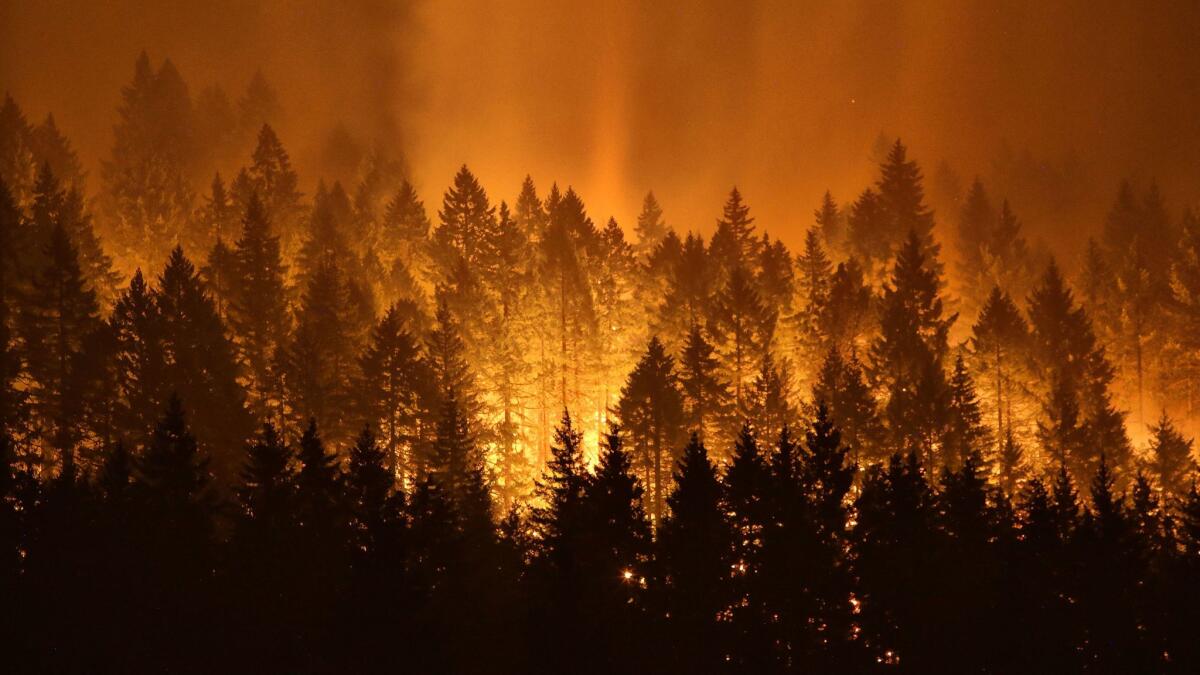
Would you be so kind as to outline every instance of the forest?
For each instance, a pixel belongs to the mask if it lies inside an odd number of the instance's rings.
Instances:
[[[1200,415],[1200,219],[1147,181],[1122,181],[1078,260],[1061,259],[1023,230],[1019,205],[976,180],[939,179],[954,209],[932,209],[922,167],[900,138],[880,139],[875,180],[856,195],[829,194],[769,232],[732,185],[712,227],[681,231],[651,191],[633,223],[596,217],[570,184],[488,186],[464,163],[439,194],[420,195],[401,160],[379,149],[363,153],[352,177],[304,184],[273,124],[280,103],[261,73],[235,101],[215,87],[193,96],[176,66],[141,54],[122,93],[109,156],[92,176],[52,117],[32,122],[10,95],[0,108],[0,597],[11,672],[737,672],[1197,672],[1200,668],[1200,500],[1191,434]],[[803,231],[803,246],[791,251],[779,234]]]

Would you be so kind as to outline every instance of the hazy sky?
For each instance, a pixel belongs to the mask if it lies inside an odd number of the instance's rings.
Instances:
[[[544,190],[552,180],[577,187],[597,221],[611,214],[630,225],[646,189],[655,189],[673,225],[710,230],[728,188],[737,182],[764,227],[796,244],[825,188],[849,200],[873,178],[871,150],[880,132],[903,137],[928,173],[943,159],[964,177],[991,175],[1002,145],[1052,167],[1075,161],[1083,200],[1061,213],[1029,202],[1050,200],[1028,188],[1012,198],[1031,226],[1058,240],[1098,224],[1121,176],[1159,180],[1175,211],[1200,194],[1200,3],[1102,1],[808,2],[588,2],[443,0],[438,2],[329,1],[81,2],[0,0],[0,86],[11,92],[33,120],[52,110],[93,173],[110,146],[115,108],[139,50],[174,60],[194,94],[216,82],[236,97],[257,67],[279,89],[287,117],[278,125],[310,188],[321,173],[316,152],[334,124],[401,149],[428,204],[436,200],[459,164],[468,162],[496,197],[512,198],[527,171]]]

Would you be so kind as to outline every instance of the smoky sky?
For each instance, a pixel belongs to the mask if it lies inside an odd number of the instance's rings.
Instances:
[[[93,173],[109,148],[120,87],[129,80],[136,55],[144,48],[155,62],[171,57],[195,94],[206,85],[221,84],[234,98],[258,68],[278,90],[286,113],[278,126],[309,187],[322,175],[320,144],[339,123],[357,137],[401,152],[427,204],[433,204],[459,164],[469,163],[496,198],[512,198],[526,172],[545,190],[552,181],[577,187],[596,221],[612,215],[630,225],[646,190],[654,188],[673,226],[710,231],[729,186],[739,185],[763,228],[797,244],[824,190],[848,201],[873,179],[876,139],[901,136],[929,177],[943,161],[967,183],[976,174],[1010,197],[1031,230],[1058,244],[1098,225],[1122,177],[1160,184],[1174,212],[1200,197],[1200,4],[1192,2],[1042,1],[827,1],[573,2],[446,0],[437,2],[231,1],[172,3],[115,0],[108,2],[3,2],[0,17],[0,85],[12,93],[34,120],[52,111]],[[1069,189],[1034,175],[1022,183],[1001,177],[1005,157],[1056,175]]]

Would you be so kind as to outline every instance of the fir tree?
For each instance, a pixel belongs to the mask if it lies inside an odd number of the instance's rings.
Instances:
[[[663,219],[663,212],[653,192],[649,191],[646,195],[635,227],[636,239],[633,246],[635,255],[640,259],[648,258],[670,229]]]
[[[741,194],[735,186],[731,190],[723,208],[723,215],[717,222],[717,229],[712,238],[711,249],[713,257],[723,278],[733,270],[739,268],[750,269],[758,255],[760,243],[754,234],[754,218],[749,215],[749,207],[743,200]]]
[[[679,383],[683,398],[683,427],[696,435],[701,444],[710,443],[715,447],[726,447],[732,432],[732,416],[734,411],[728,386],[719,376],[719,364],[713,347],[707,340],[699,324],[693,324],[679,358]]]
[[[464,164],[454,178],[454,184],[445,192],[442,208],[439,212],[440,224],[433,232],[433,259],[440,273],[438,277],[439,281],[446,280],[460,260],[485,277],[491,269],[490,262],[493,256],[492,249],[497,226],[494,207],[490,205],[486,192],[468,168]]]
[[[683,432],[683,397],[680,391],[673,358],[665,353],[662,343],[656,338],[652,338],[645,352],[626,380],[617,409],[621,425],[621,434],[631,448],[644,483],[649,489],[650,512],[655,525],[661,523],[667,490],[664,468],[669,469]]]
[[[133,81],[123,89],[111,158],[103,163],[101,171],[106,216],[112,223],[122,258],[134,260],[140,267],[166,256],[168,243],[176,241],[180,228],[192,211],[193,194],[190,181],[195,155],[191,125],[191,100],[186,86],[172,63],[167,59],[156,72],[144,51],[136,61]]]
[[[812,387],[812,401],[818,409],[824,408],[830,422],[839,429],[844,443],[848,446],[855,464],[869,465],[887,459],[884,450],[884,430],[878,415],[876,402],[866,382],[862,367],[855,356],[845,359],[837,349],[830,349]]]
[[[237,240],[233,254],[233,276],[230,280],[229,326],[234,334],[240,360],[247,378],[251,409],[258,418],[280,418],[282,399],[278,358],[286,343],[289,321],[285,290],[286,268],[282,262],[278,237],[272,235],[262,203],[256,195],[251,195],[243,221],[241,237]]]
[[[748,381],[756,363],[761,357],[770,336],[761,334],[766,311],[747,271],[737,266],[729,273],[728,281],[715,300],[712,333],[723,338],[722,354],[726,376],[733,389],[735,406],[740,410],[745,404],[745,399],[749,392]]]
[[[225,486],[231,483],[237,471],[236,448],[240,448],[253,431],[253,421],[245,407],[243,393],[237,382],[238,367],[233,346],[227,336],[212,299],[205,290],[193,265],[178,247],[173,251],[153,293],[156,330],[165,366],[163,391],[177,393],[194,412],[192,420],[197,439],[212,458],[214,473]]]
[[[944,317],[936,266],[928,259],[921,239],[915,231],[910,233],[897,257],[890,283],[884,286],[881,302],[880,334],[871,345],[870,358],[873,379],[885,398],[884,417],[893,448],[920,452],[928,463],[932,463],[935,438],[940,437],[947,403],[947,394],[943,364],[948,348],[948,332],[957,316]]]
[[[1185,487],[1193,476],[1196,466],[1192,457],[1192,440],[1184,437],[1164,410],[1156,424],[1150,426],[1151,439],[1149,443],[1150,457],[1147,468],[1154,480],[1160,499],[1164,501],[1182,498],[1186,492]]]
[[[821,206],[814,211],[815,228],[825,249],[835,253],[843,251],[847,243],[847,234],[844,221],[844,215],[828,189],[823,196]]]
[[[981,388],[984,393],[983,405],[990,410],[990,418],[995,420],[996,440],[1002,440],[1002,430],[1013,427],[1014,400],[1025,387],[1022,366],[1027,357],[1028,327],[1011,297],[997,286],[992,289],[972,330],[973,335],[968,344],[970,360],[974,370],[982,375]]]
[[[991,462],[981,459],[990,442],[991,433],[984,424],[980,402],[976,394],[974,382],[969,373],[961,353],[956,359],[949,382],[948,423],[942,441],[942,450],[946,465],[956,472],[970,456],[975,456],[981,467],[986,470]]]
[[[731,562],[732,534],[722,509],[722,487],[716,467],[710,460],[704,443],[694,432],[675,469],[673,490],[667,498],[668,512],[658,532],[657,557],[662,570],[668,612],[673,620],[672,639],[678,641],[678,652],[686,664],[702,670],[720,661],[727,648],[723,627],[713,619],[731,603],[727,585]]]
[[[394,304],[375,327],[370,341],[361,358],[354,390],[357,409],[366,423],[379,431],[389,469],[402,481],[416,480],[415,464],[417,449],[431,437],[429,420],[433,415],[426,409],[434,395],[430,388],[431,375],[417,339]]]
[[[817,318],[818,334],[824,339],[824,349],[837,349],[846,355],[865,348],[866,339],[873,321],[873,295],[871,287],[864,281],[864,271],[854,257],[843,263],[839,263],[830,280],[828,294]]]
[[[348,419],[348,407],[352,394],[350,388],[356,373],[356,357],[359,345],[353,332],[353,318],[347,314],[351,306],[351,291],[344,277],[344,271],[328,258],[318,266],[309,282],[298,313],[296,329],[288,353],[288,377],[287,388],[292,410],[302,418],[315,417],[329,441],[336,446],[349,440],[353,431]]]
[[[79,426],[84,384],[79,378],[76,366],[88,336],[99,326],[97,302],[79,267],[77,254],[62,226],[57,224],[50,233],[49,242],[44,252],[46,263],[36,274],[18,320],[18,333],[21,338],[23,360],[30,379],[29,395],[33,410],[46,441],[59,450],[70,450],[79,439]]]

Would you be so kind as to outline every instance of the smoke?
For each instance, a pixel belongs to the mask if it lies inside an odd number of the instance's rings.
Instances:
[[[427,203],[435,202],[459,163],[469,163],[497,198],[513,196],[526,172],[545,190],[552,180],[577,187],[597,220],[612,215],[629,226],[647,189],[654,189],[674,226],[709,231],[729,187],[738,183],[763,228],[797,245],[824,190],[847,202],[875,177],[871,153],[880,134],[902,137],[930,176],[942,161],[966,184],[977,174],[1012,201],[1029,228],[1058,245],[1071,245],[1099,224],[1122,176],[1158,181],[1176,212],[1200,194],[1200,6],[1190,2],[1130,3],[1111,0],[1048,3],[1035,0],[898,3],[872,0],[793,2],[699,0],[691,3],[446,0],[427,3],[223,0],[186,4],[123,1],[110,3],[6,2],[0,12],[0,81],[35,118],[52,110],[91,168],[109,150],[113,112],[139,49],[174,60],[195,92],[219,82],[235,97],[258,67],[279,91],[286,112],[282,136],[309,181],[322,174],[321,145],[339,123],[361,142],[378,142],[402,151]]]

